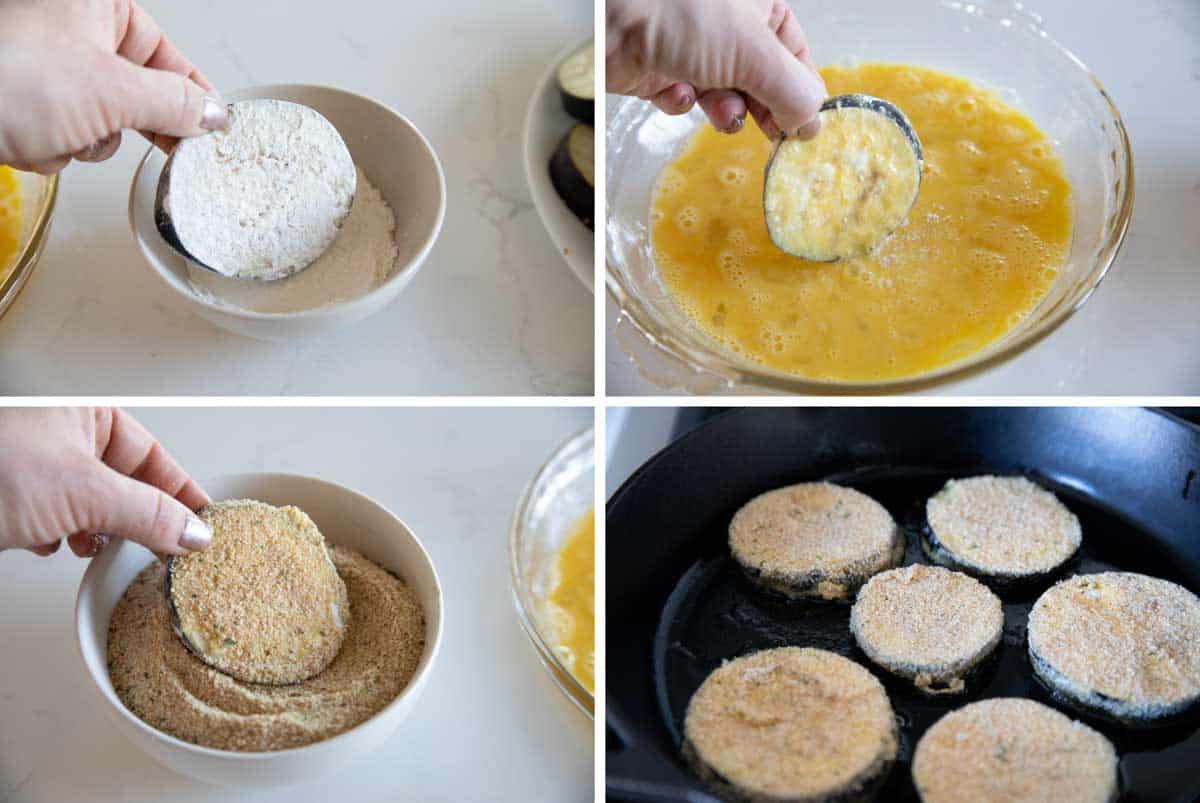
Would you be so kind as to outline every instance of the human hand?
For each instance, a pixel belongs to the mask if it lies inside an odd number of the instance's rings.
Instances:
[[[166,38],[153,20],[132,0],[0,0],[0,164],[46,174],[58,172],[74,158],[84,161],[103,161],[117,151],[122,129],[138,129],[165,151],[180,137],[194,136],[227,125],[227,111],[216,90]]]
[[[668,114],[684,114],[698,102],[714,127],[729,134],[740,130],[749,111],[767,136],[777,140],[783,132],[806,139],[816,135],[820,123],[817,114],[826,94],[825,85],[814,65],[801,27],[784,0],[607,0],[606,91],[643,97]]]
[[[137,541],[159,554],[181,554],[209,547],[212,530],[191,512],[210,502],[209,498],[140,424],[125,412],[112,408],[9,408],[0,411],[0,549],[25,548],[43,556],[54,553],[65,537],[72,551],[83,558],[97,554],[108,539],[95,533],[109,533]]]

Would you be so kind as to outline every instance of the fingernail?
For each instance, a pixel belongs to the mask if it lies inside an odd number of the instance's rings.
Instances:
[[[816,136],[820,129],[820,118],[817,116],[797,129],[793,136],[803,140],[809,140]]]
[[[735,117],[729,126],[725,129],[725,133],[729,133],[731,134],[739,132],[744,127],[745,121],[744,115],[740,115]]]
[[[47,550],[46,552],[47,556],[54,554],[58,551],[62,544],[62,539],[59,539],[51,544],[47,545]]]
[[[211,97],[205,97],[200,127],[209,131],[225,128],[228,124],[229,114],[227,106],[218,99]]]
[[[102,158],[113,144],[115,134],[111,134],[101,139],[96,141],[86,148],[82,153],[76,156],[85,161],[97,161]]]
[[[208,525],[195,516],[188,516],[183,532],[179,540],[179,546],[190,551],[199,551],[208,548],[212,540],[212,532]]]
[[[90,545],[87,554],[88,557],[95,557],[109,542],[110,538],[107,534],[101,533],[94,533],[90,535]]]

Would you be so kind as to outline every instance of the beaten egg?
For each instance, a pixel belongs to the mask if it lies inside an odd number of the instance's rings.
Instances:
[[[7,166],[0,166],[0,283],[4,282],[12,271],[20,245],[22,216],[21,205],[20,183],[14,171]]]
[[[558,555],[556,562],[556,582],[549,599],[557,638],[556,653],[571,673],[590,693],[594,693],[594,623],[595,615],[594,558],[594,511],[590,511],[577,522]]]
[[[812,379],[867,382],[913,377],[961,360],[1002,336],[1032,311],[1050,288],[1068,252],[1072,229],[1071,193],[1062,164],[1049,141],[1031,120],[993,92],[952,75],[920,67],[891,64],[867,64],[851,68],[827,67],[821,70],[830,95],[861,92],[888,100],[905,112],[923,145],[924,167],[919,195],[905,222],[872,253],[832,263],[808,262],[781,251],[768,238],[763,209],[763,171],[773,145],[751,124],[732,136],[703,127],[657,179],[650,215],[652,248],[662,282],[679,308],[706,334],[728,351],[781,372]]]

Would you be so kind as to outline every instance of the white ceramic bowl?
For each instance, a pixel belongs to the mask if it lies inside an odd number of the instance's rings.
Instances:
[[[431,145],[411,122],[389,107],[357,94],[330,87],[302,85],[267,85],[227,93],[227,101],[257,98],[272,98],[304,104],[320,112],[338,129],[354,159],[391,206],[396,216],[397,263],[391,277],[371,292],[351,300],[296,312],[266,313],[242,309],[197,295],[188,278],[188,262],[167,244],[155,227],[154,206],[157,184],[167,156],[156,148],[150,148],[136,170],[130,193],[129,212],[131,228],[144,255],[157,274],[203,318],[223,329],[258,339],[279,341],[322,334],[353,324],[385,308],[413,278],[430,251],[442,227],[446,204],[445,181],[440,163]]]
[[[117,539],[94,560],[83,575],[74,615],[80,653],[100,702],[116,729],[154,760],[178,772],[205,782],[241,786],[281,786],[306,782],[329,773],[387,740],[412,710],[427,681],[442,639],[442,594],[437,574],[426,551],[405,524],[380,504],[348,488],[318,479],[288,474],[243,474],[224,477],[204,484],[214,499],[252,498],[276,505],[295,504],[308,514],[330,542],[353,548],[402,577],[416,592],[423,609],[426,626],[424,654],[412,679],[401,694],[373,717],[338,736],[303,747],[271,752],[232,752],[193,745],[155,729],[138,718],[118,699],[107,671],[107,632],[111,614],[128,585],[156,557],[138,544]]]
[[[589,291],[594,291],[594,232],[586,227],[570,210],[559,196],[550,179],[548,165],[560,140],[577,121],[563,110],[556,81],[558,68],[562,61],[581,47],[582,43],[576,43],[557,54],[540,79],[527,107],[523,138],[526,178],[535,207],[547,232],[570,269]]]

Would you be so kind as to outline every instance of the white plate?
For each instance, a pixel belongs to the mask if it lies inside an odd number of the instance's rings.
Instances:
[[[539,81],[528,106],[524,128],[524,152],[526,177],[535,206],[546,230],[572,271],[591,292],[594,287],[594,235],[568,208],[555,191],[549,176],[548,165],[558,143],[576,121],[563,110],[558,93],[556,75],[559,64],[584,43],[580,42],[565,49],[556,56]]]

